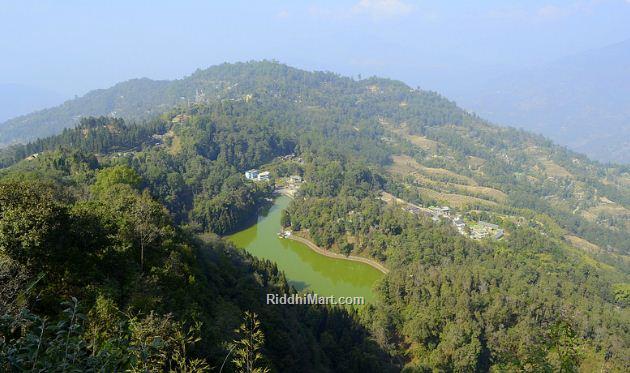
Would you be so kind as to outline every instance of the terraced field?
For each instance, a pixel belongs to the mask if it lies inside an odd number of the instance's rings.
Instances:
[[[402,178],[410,176],[414,177],[414,185],[421,191],[431,198],[450,203],[454,207],[461,207],[480,204],[491,206],[495,206],[499,203],[504,203],[508,196],[503,192],[497,189],[479,185],[475,180],[467,176],[457,174],[449,170],[437,168],[425,167],[409,156],[403,155],[396,155],[392,157],[393,162],[388,170],[392,175],[396,175]]]

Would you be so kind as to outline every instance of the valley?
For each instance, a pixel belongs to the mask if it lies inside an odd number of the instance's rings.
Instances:
[[[267,213],[259,217],[258,222],[254,225],[244,230],[229,236],[227,239],[238,247],[243,248],[256,257],[272,261],[285,273],[290,284],[300,291],[307,291],[326,296],[363,296],[366,302],[371,302],[374,298],[372,287],[382,276],[379,271],[366,264],[348,260],[328,257],[310,248],[305,244],[288,238],[282,239],[277,236],[282,227],[280,223],[281,211],[288,206],[290,200],[286,197],[279,197]]]
[[[160,333],[200,335],[185,362],[202,361],[220,367],[232,343],[242,337],[235,331],[251,311],[257,315],[265,338],[262,354],[273,371],[300,371],[305,365],[317,371],[556,371],[565,366],[575,370],[625,371],[628,367],[630,306],[629,168],[601,164],[528,132],[494,126],[438,94],[409,87],[402,82],[380,78],[354,79],[331,73],[304,71],[270,61],[218,65],[175,82],[130,81],[122,87],[156,99],[139,108],[122,101],[122,106],[152,114],[147,116],[86,116],[73,129],[66,116],[118,91],[105,91],[65,105],[58,122],[49,122],[57,134],[0,151],[0,239],[1,275],[24,303],[36,324],[20,317],[12,303],[3,303],[8,319],[23,326],[24,336],[11,339],[11,344],[31,348],[43,319],[62,319],[70,296],[86,316],[75,336],[78,351],[104,358],[128,349],[128,343],[138,343],[137,322]],[[369,304],[351,309],[320,306],[267,307],[265,293],[294,295],[302,291],[365,297]],[[298,241],[277,237],[280,230],[305,239],[332,256],[362,257],[386,268],[386,274],[364,263],[323,256]],[[96,327],[112,314],[121,316],[120,340]],[[192,103],[166,103],[160,99],[181,92],[201,92]],[[60,108],[25,119],[20,131],[29,132],[38,116],[58,116]],[[174,355],[177,341],[146,353]],[[81,358],[82,369],[95,361]],[[277,189],[289,195],[274,198]]]

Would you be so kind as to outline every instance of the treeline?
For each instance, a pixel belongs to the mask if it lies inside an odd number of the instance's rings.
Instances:
[[[7,167],[20,161],[31,155],[62,148],[82,151],[99,154],[121,151],[136,151],[141,150],[142,146],[152,145],[156,141],[151,139],[151,135],[164,133],[168,127],[164,121],[156,120],[141,124],[126,124],[121,118],[103,117],[85,117],[80,120],[76,128],[63,130],[61,134],[36,140],[25,145],[15,145],[4,150],[0,154],[0,168]]]

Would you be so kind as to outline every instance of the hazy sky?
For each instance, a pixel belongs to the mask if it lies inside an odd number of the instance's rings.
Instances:
[[[274,59],[299,67],[320,70],[330,70],[348,75],[378,75],[401,79],[412,85],[441,91],[448,94],[460,86],[496,73],[542,63],[577,52],[621,41],[630,37],[630,0],[555,1],[551,0],[424,1],[402,0],[302,1],[202,1],[116,0],[100,1],[58,0],[52,1],[0,0],[0,83],[15,83],[55,90],[66,95],[81,94],[91,89],[108,87],[120,81],[136,77],[163,79],[179,78],[197,69],[226,61],[241,61],[255,59]]]

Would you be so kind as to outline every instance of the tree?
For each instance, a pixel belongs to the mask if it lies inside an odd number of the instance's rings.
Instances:
[[[55,265],[62,261],[68,252],[67,238],[61,232],[69,226],[69,216],[67,208],[59,202],[53,187],[42,183],[2,183],[0,187],[0,252],[33,270],[38,271]]]
[[[0,318],[0,371],[75,372],[117,371],[134,372],[172,372],[193,373],[210,371],[206,360],[192,356],[189,350],[191,346],[200,341],[201,324],[197,322],[186,329],[183,322],[174,320],[171,314],[161,316],[152,312],[144,316],[130,316],[119,311],[111,300],[101,297],[88,315],[81,314],[79,301],[73,296],[70,301],[62,302],[63,310],[58,320],[51,320],[34,313],[29,308],[23,308],[20,313],[14,315],[6,314]]]
[[[354,248],[354,245],[351,243],[346,242],[342,242],[340,245],[340,249],[341,253],[347,256],[349,256],[352,252]]]
[[[186,330],[182,322],[175,321],[171,314],[160,316],[152,312],[142,319],[135,317],[130,318],[129,323],[130,338],[129,343],[129,349],[131,357],[131,372],[152,372],[164,371],[190,373],[205,372],[209,370],[208,365],[204,359],[192,358],[187,350],[191,346],[201,340],[199,336],[201,324],[196,323]]]
[[[106,168],[98,172],[96,176],[96,180],[91,190],[97,195],[107,191],[113,186],[117,184],[125,184],[130,186],[133,188],[138,188],[142,181],[139,175],[132,169],[126,166],[115,166]]]
[[[26,301],[26,292],[41,280],[44,275],[40,274],[34,281],[29,281],[29,274],[26,268],[10,258],[6,256],[0,255],[0,314],[17,313]]]
[[[137,200],[132,209],[133,222],[134,231],[140,244],[140,260],[141,270],[144,271],[145,249],[159,238],[165,234],[165,226],[166,215],[162,206],[153,200],[146,189]]]
[[[282,210],[281,217],[281,224],[283,227],[287,227],[291,226],[291,219],[290,215],[287,210]]]
[[[550,352],[556,355],[555,369],[559,372],[568,373],[578,372],[581,358],[580,354],[578,337],[572,326],[564,320],[559,320],[552,326],[549,334],[550,340]]]
[[[241,339],[234,341],[235,349],[234,353],[236,357],[232,360],[239,372],[256,373],[270,372],[270,369],[263,364],[264,357],[260,351],[264,344],[264,335],[260,327],[261,325],[257,315],[247,310],[244,315],[244,321],[239,328],[234,331],[238,334]]]

